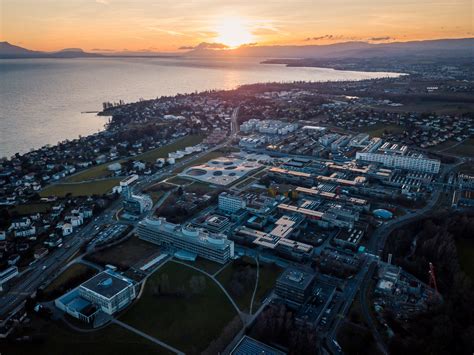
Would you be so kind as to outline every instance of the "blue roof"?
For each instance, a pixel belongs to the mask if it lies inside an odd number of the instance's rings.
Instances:
[[[383,209],[377,209],[373,211],[373,214],[377,217],[384,219],[390,219],[393,217],[393,213],[387,210]]]
[[[234,349],[232,350],[231,355],[285,355],[285,353],[279,350],[274,348],[254,339],[247,336],[244,336]]]

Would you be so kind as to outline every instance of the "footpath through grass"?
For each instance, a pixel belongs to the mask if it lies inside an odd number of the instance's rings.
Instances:
[[[148,279],[142,297],[128,310],[121,316],[120,320],[142,331],[163,341],[188,354],[196,354],[204,351],[214,339],[218,338],[226,325],[233,319],[237,313],[225,295],[215,282],[200,272],[186,266],[173,262],[168,262],[163,266]]]
[[[149,355],[167,355],[172,353],[142,337],[116,325],[110,325],[103,329],[93,332],[81,333],[70,330],[66,324],[57,324],[51,321],[46,321],[35,317],[28,327],[24,328],[22,335],[27,335],[32,336],[35,341],[23,343],[1,343],[0,348],[4,354],[24,354],[47,355],[56,354],[79,355],[128,355],[132,354]]]

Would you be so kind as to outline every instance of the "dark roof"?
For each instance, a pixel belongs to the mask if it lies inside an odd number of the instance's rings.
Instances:
[[[285,353],[279,350],[265,344],[247,336],[244,336],[230,354],[233,355],[250,355],[248,354],[257,355],[285,355]]]
[[[81,287],[82,287],[97,293],[107,298],[110,298],[117,294],[127,287],[132,284],[132,282],[113,273],[109,271],[105,271],[100,273],[82,284]]]
[[[308,271],[292,267],[288,267],[277,280],[278,284],[283,284],[291,287],[299,289],[304,290],[311,284],[315,277],[314,273]]]

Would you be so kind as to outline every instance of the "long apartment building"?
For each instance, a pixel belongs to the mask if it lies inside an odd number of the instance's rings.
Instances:
[[[404,169],[414,171],[435,174],[439,173],[441,164],[439,160],[433,159],[429,159],[419,155],[400,155],[381,153],[374,153],[356,152],[356,159],[360,161],[379,163],[386,167]]]
[[[162,246],[171,251],[184,251],[195,254],[203,258],[223,264],[234,257],[234,242],[227,239],[224,234],[216,233],[211,233],[203,229],[193,227],[189,225],[184,226],[167,222],[165,218],[158,218],[148,217],[138,223],[138,235],[140,239]]]

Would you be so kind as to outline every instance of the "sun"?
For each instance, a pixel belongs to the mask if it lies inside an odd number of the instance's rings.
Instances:
[[[245,20],[240,18],[224,18],[221,22],[217,24],[216,31],[218,35],[215,39],[216,42],[221,43],[233,48],[249,43],[253,42],[254,38],[252,34],[249,30]]]

